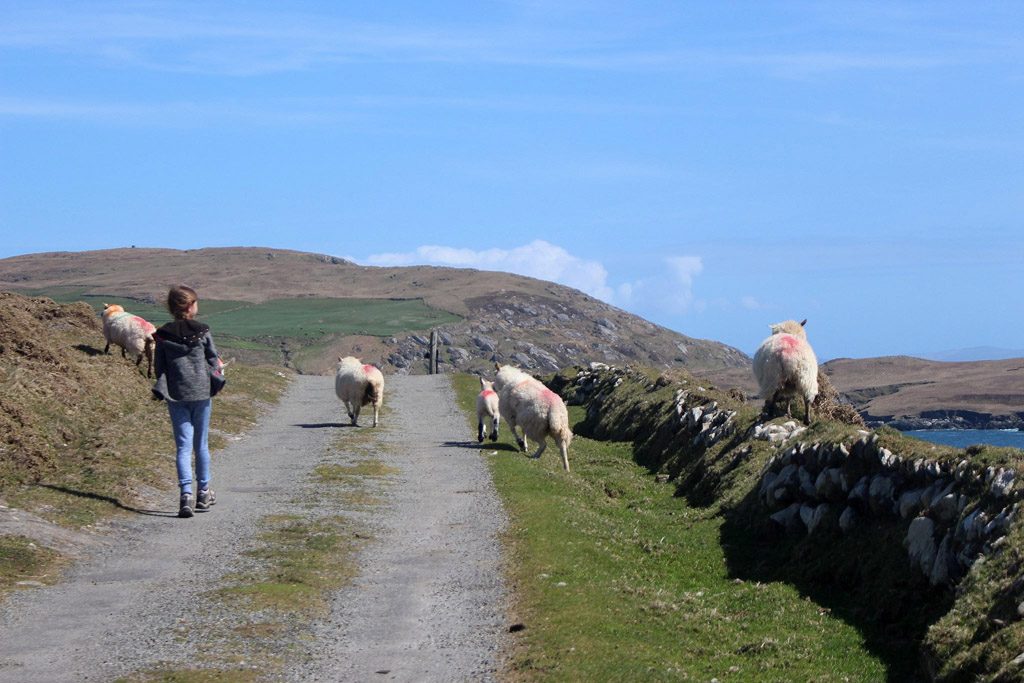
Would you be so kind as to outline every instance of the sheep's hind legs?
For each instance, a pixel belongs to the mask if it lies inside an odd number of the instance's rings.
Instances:
[[[546,444],[546,439],[542,439],[540,443],[540,447],[533,455],[529,456],[533,459],[539,459],[546,448],[547,442]]]

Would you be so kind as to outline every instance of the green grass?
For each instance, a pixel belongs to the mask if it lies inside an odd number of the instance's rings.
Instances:
[[[345,299],[311,298],[267,301],[261,304],[251,304],[223,312],[207,311],[201,301],[201,317],[217,331],[243,338],[270,336],[308,338],[319,338],[329,334],[359,334],[377,336],[388,336],[406,331],[427,329],[434,326],[459,320],[457,316],[428,307],[420,300]]]
[[[0,535],[0,596],[23,586],[50,585],[59,579],[60,571],[65,563],[64,558],[58,553],[38,545],[27,537]]]
[[[350,559],[356,548],[356,535],[345,518],[334,516],[312,520],[290,515],[264,518],[263,526],[267,528],[260,536],[258,546],[245,553],[258,562],[254,573],[240,577],[236,584],[221,590],[221,596],[229,600],[241,599],[246,609],[259,611],[269,609],[296,617],[308,618],[322,616],[326,613],[331,592],[355,575],[355,565]]]
[[[558,458],[548,455],[536,462],[510,450],[511,441],[507,431],[491,461],[495,483],[511,518],[509,583],[517,588],[513,614],[526,628],[516,634],[508,675],[514,680],[729,680],[874,681],[886,678],[886,666],[866,649],[860,632],[787,584],[740,580],[730,572],[727,554],[720,541],[724,520],[710,509],[693,508],[674,495],[675,485],[658,483],[650,470],[635,463],[631,444],[576,437],[570,449],[571,474],[562,473]],[[478,385],[475,377],[460,375],[454,380],[461,407],[471,416]],[[569,411],[574,424],[583,417],[579,407]]]
[[[212,327],[216,339],[223,334],[228,346],[260,350],[270,347],[262,338],[269,337],[316,339],[329,335],[366,335],[382,337],[414,330],[422,330],[460,320],[459,316],[429,307],[420,299],[397,300],[383,299],[311,298],[270,300],[262,303],[207,299],[200,299],[198,318]],[[34,296],[47,296],[59,302],[85,301],[99,313],[104,303],[119,304],[129,311],[145,318],[158,326],[171,320],[164,303],[151,303],[110,295],[84,294],[80,288],[52,288],[32,291]]]

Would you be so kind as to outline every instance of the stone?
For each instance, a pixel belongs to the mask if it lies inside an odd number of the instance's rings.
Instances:
[[[984,511],[980,508],[965,516],[959,527],[962,531],[963,539],[969,542],[973,542],[981,539],[984,534],[985,528],[988,523],[988,517]]]
[[[799,467],[798,472],[799,490],[803,497],[809,499],[814,500],[816,497],[816,490],[813,477],[809,470],[804,467]]]
[[[990,539],[995,536],[1000,536],[1006,533],[1009,526],[1008,514],[1005,508],[994,518],[985,525],[983,532],[984,536]]]
[[[838,522],[840,528],[843,533],[847,533],[855,527],[857,515],[855,510],[848,505],[841,514]]]
[[[893,513],[894,503],[895,486],[891,477],[880,473],[872,478],[868,488],[868,496],[867,498],[869,507],[874,515],[885,515]]]
[[[761,478],[761,484],[758,489],[758,494],[761,498],[761,502],[768,503],[768,494],[772,489],[772,485],[778,477],[778,473],[768,470]]]
[[[915,516],[920,512],[923,507],[921,500],[923,489],[913,489],[906,491],[900,495],[897,506],[899,514],[902,519],[907,519]]]
[[[832,448],[828,450],[825,466],[828,467],[841,467],[849,457],[849,450],[845,444],[839,443],[841,444],[833,444]]]
[[[791,505],[771,515],[769,519],[775,524],[787,532],[795,532],[800,530],[802,523],[800,515],[801,503],[792,503]]]
[[[949,493],[936,499],[930,507],[931,514],[942,524],[948,524],[952,523],[959,513],[959,496],[954,493]]]
[[[851,502],[863,506],[867,501],[870,479],[869,477],[865,475],[852,487],[847,499]]]
[[[821,527],[831,512],[831,506],[825,502],[815,507],[809,521],[805,521],[805,526],[807,526],[808,534],[813,534],[815,530]]]
[[[792,484],[796,477],[795,466],[790,465],[784,468],[777,473],[766,472],[761,484],[762,500],[769,509],[776,510],[790,502],[792,498],[792,492],[795,487]]]
[[[951,563],[955,564],[956,561],[951,552],[951,534],[947,533],[938,547],[929,575],[929,580],[932,586],[936,586],[948,583],[951,578]]]
[[[842,472],[838,467],[822,469],[815,481],[815,488],[817,497],[819,500],[831,502],[838,502],[844,499],[846,495],[843,485]]]
[[[1008,496],[1014,486],[1015,470],[1008,468],[999,468],[992,480],[990,486],[990,491],[995,497],[1000,498]]]
[[[496,343],[494,340],[484,336],[474,336],[471,340],[472,343],[478,347],[481,351],[488,352],[493,352],[496,348]]]
[[[815,507],[807,504],[802,504],[799,510],[799,514],[801,519],[809,534],[811,531],[811,521],[814,515]]]
[[[909,527],[907,535],[904,541],[904,545],[907,549],[910,561],[926,575],[930,577],[937,550],[934,539],[935,524],[931,519],[919,516],[912,521]]]

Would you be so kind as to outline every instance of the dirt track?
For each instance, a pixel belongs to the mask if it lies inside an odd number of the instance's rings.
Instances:
[[[265,515],[303,513],[294,504],[296,490],[316,494],[309,475],[319,462],[346,457],[337,440],[365,438],[368,427],[353,429],[342,425],[340,405],[333,395],[332,378],[299,376],[278,407],[242,440],[214,455],[213,475],[219,501],[212,511],[187,520],[176,519],[176,496],[115,523],[111,537],[92,548],[61,585],[16,593],[0,610],[0,682],[107,680],[158,667],[174,669],[192,668],[207,638],[222,638],[238,615],[204,597],[238,567],[240,551],[249,547]],[[399,470],[382,488],[386,503],[368,516],[365,510],[331,509],[330,514],[352,515],[371,525],[373,540],[360,552],[358,579],[333,597],[331,615],[321,623],[297,624],[281,638],[281,668],[266,672],[271,680],[478,680],[491,678],[498,666],[506,626],[498,534],[505,519],[479,450],[464,445],[471,429],[455,407],[449,381],[443,376],[388,377],[385,423],[368,438],[375,458]]]

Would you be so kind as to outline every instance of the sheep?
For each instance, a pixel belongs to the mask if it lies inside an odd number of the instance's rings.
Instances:
[[[818,393],[818,364],[813,350],[807,340],[805,329],[806,319],[801,322],[790,320],[770,325],[772,334],[762,342],[755,354],[753,362],[753,371],[760,388],[760,395],[766,399],[765,411],[767,415],[770,405],[783,398],[787,399],[787,416],[791,416],[791,401],[794,396],[803,397],[805,407],[805,424],[810,424],[812,417],[811,405]]]
[[[491,424],[490,437],[491,441],[497,441],[500,420],[499,397],[493,387],[493,383],[481,377],[480,380],[481,390],[477,397],[476,406],[478,421],[478,442],[484,442],[484,419],[490,419]]]
[[[530,457],[539,458],[545,450],[547,436],[552,437],[558,445],[565,471],[569,473],[568,449],[573,436],[569,423],[567,410],[561,398],[533,377],[512,366],[501,366],[496,364],[498,371],[493,385],[498,392],[501,417],[505,420],[523,453],[527,451],[527,439],[532,439],[540,443],[539,449]],[[515,431],[518,425],[522,431],[522,437]]]
[[[372,404],[374,409],[373,427],[378,427],[379,412],[383,399],[384,380],[381,371],[373,365],[363,364],[361,360],[350,356],[344,358],[339,357],[336,369],[335,384],[335,392],[344,405],[353,426],[357,426],[361,406]]]
[[[155,326],[141,317],[125,312],[122,306],[115,304],[109,304],[103,303],[104,308],[101,314],[103,321],[103,332],[106,343],[103,354],[108,354],[111,344],[119,345],[122,350],[122,358],[126,357],[126,352],[135,356],[136,366],[140,365],[143,355],[148,360],[147,377],[151,377],[155,344],[153,335],[156,330]]]

